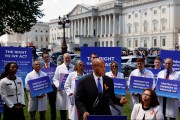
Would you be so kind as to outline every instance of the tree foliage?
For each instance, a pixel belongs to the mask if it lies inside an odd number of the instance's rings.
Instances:
[[[21,33],[27,32],[30,31],[31,27],[37,22],[37,18],[40,18],[44,16],[44,15],[40,9],[39,7],[42,5],[43,0],[0,0],[0,36],[7,33],[7,34],[11,34],[12,32]]]

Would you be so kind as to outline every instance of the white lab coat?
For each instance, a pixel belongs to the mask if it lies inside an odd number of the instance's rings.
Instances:
[[[69,119],[74,120],[78,120],[77,107],[76,109],[75,103],[76,87],[76,81],[78,80],[78,76],[76,71],[75,71],[71,73],[70,73],[65,83],[64,87],[66,92],[68,96],[68,110]],[[69,96],[72,92],[74,94],[71,96]]]
[[[63,64],[62,64],[58,66],[57,67],[53,78],[53,82],[55,86],[56,86],[58,91],[57,94],[56,106],[57,110],[68,110],[68,106],[67,95],[65,91],[66,90],[60,90],[60,87],[62,83],[59,78],[60,78],[60,74],[62,73],[66,74],[70,74],[74,69],[74,65],[70,64],[69,67],[69,72],[65,64],[64,62]]]
[[[22,103],[20,104],[25,105],[24,98],[24,89],[22,79],[18,77],[14,80],[9,80],[9,79],[5,77],[6,78],[1,79],[0,84],[0,93],[1,97],[4,101],[6,105],[10,108],[11,108],[15,105],[13,104]]]
[[[144,74],[142,76],[140,73],[139,69],[136,69],[132,71],[129,77],[128,82],[128,87],[130,84],[130,80],[131,76],[136,76],[149,78],[153,78],[153,82],[154,80],[154,74],[149,70],[145,68]],[[140,103],[139,102],[139,97],[134,95],[131,95],[130,107],[132,111],[134,104]],[[155,83],[154,81],[153,83]]]
[[[117,77],[114,77],[113,73],[112,72],[113,71],[107,72],[105,73],[107,74],[104,74],[112,78],[117,78],[124,79],[124,74],[119,72],[118,71]],[[119,112],[111,106],[110,105],[110,109],[113,116],[119,115]],[[122,107],[118,105],[115,105],[118,110],[122,111]],[[121,97],[120,95],[119,97]]]
[[[34,69],[33,71],[32,71],[29,73],[27,75],[25,79],[25,83],[26,89],[28,92],[28,111],[43,111],[47,110],[47,95],[46,95],[42,98],[35,97],[31,97],[29,90],[29,88],[28,81],[34,79],[35,79],[46,76],[48,75],[44,72],[43,71],[39,71],[40,74],[38,75]]]
[[[166,117],[175,118],[179,117],[178,116],[178,110],[179,112],[178,107],[178,100],[173,98],[167,98],[166,105]],[[180,74],[176,71],[173,70],[171,74],[169,74],[169,80],[180,80]],[[166,75],[166,70],[163,70],[159,72],[157,76],[157,81],[158,79],[158,78],[162,78],[164,79]],[[163,97],[158,96],[158,99],[161,107],[160,107],[162,111],[163,109]]]
[[[139,104],[135,104],[131,114],[131,120],[143,120],[144,115],[145,116],[145,120],[164,120],[164,117],[162,111],[160,111],[160,106],[152,107],[148,110],[143,110],[142,105],[141,103],[137,103]]]

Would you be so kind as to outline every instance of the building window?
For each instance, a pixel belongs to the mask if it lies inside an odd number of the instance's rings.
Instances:
[[[131,15],[128,15],[128,19],[131,19]]]
[[[104,42],[102,42],[102,47],[104,47]]]
[[[161,39],[162,46],[166,46],[166,40],[165,36],[162,36],[160,37]]]
[[[162,11],[163,14],[167,13],[166,12],[166,8],[163,8]]]
[[[37,30],[34,31],[37,32]]]
[[[147,47],[147,39],[145,39],[144,42],[144,47]]]
[[[38,41],[38,37],[36,37],[36,41]]]
[[[48,33],[48,30],[46,30],[46,33]]]
[[[145,11],[144,16],[147,16],[147,12],[146,13]]]
[[[154,46],[157,46],[157,39],[155,39],[153,40]]]
[[[113,45],[113,42],[111,40],[110,42],[110,47],[114,46]]]
[[[42,29],[41,32],[43,32]]]
[[[132,25],[130,24],[128,24],[128,33],[130,34],[131,33]]]
[[[135,42],[135,47],[138,47],[138,40],[136,38],[134,42]]]
[[[158,25],[158,21],[157,20],[153,20],[153,31],[157,31]]]
[[[131,39],[129,38],[127,39],[128,43],[128,47],[131,47]]]
[[[148,24],[147,21],[144,21],[144,32],[147,32],[148,28]]]
[[[41,41],[43,41],[43,37],[41,37]]]
[[[46,41],[48,42],[48,37],[46,37]]]
[[[134,33],[138,33],[139,24],[138,23],[134,23]]]
[[[165,31],[166,29],[167,24],[167,20],[166,19],[162,19],[161,22],[162,26],[161,24],[162,28],[161,27],[162,31]]]
[[[135,18],[139,17],[138,16],[137,12],[135,15]]]
[[[157,10],[154,10],[154,15],[157,15]]]
[[[108,47],[108,41],[106,41],[106,47]]]
[[[120,45],[120,41],[117,41],[117,47],[121,46]]]

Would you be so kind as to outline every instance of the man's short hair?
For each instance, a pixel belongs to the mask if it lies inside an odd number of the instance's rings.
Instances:
[[[145,64],[145,59],[143,58],[139,58],[135,61],[138,62],[144,62]]]
[[[157,60],[161,61],[162,64],[162,59],[160,57],[156,57],[154,60],[154,61]]]

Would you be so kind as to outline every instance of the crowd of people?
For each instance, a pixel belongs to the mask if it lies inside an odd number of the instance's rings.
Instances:
[[[120,68],[116,61],[112,61],[110,65],[110,71],[105,71],[105,63],[102,59],[98,58],[97,54],[92,53],[90,57],[93,72],[90,74],[84,73],[84,63],[80,60],[77,61],[75,65],[71,64],[71,58],[68,52],[63,55],[63,63],[58,66],[50,62],[50,57],[48,52],[43,52],[42,57],[44,61],[40,62],[35,58],[32,67],[33,65],[33,70],[29,73],[27,75],[25,79],[25,87],[23,84],[22,79],[15,75],[18,69],[18,65],[14,62],[11,62],[6,65],[3,72],[0,77],[0,94],[5,103],[4,106],[3,120],[25,120],[23,108],[25,106],[24,97],[26,91],[28,95],[28,111],[30,115],[30,120],[35,120],[36,116],[36,112],[39,112],[40,120],[45,120],[46,111],[47,109],[48,99],[51,111],[51,120],[56,120],[56,110],[59,110],[60,115],[62,120],[66,120],[68,115],[68,120],[87,120],[88,115],[120,115],[124,105],[128,102],[125,96],[121,96],[115,95],[114,90],[113,78],[117,78],[124,79],[124,74],[118,72]],[[161,68],[162,61],[161,58],[157,57],[154,62],[154,69],[161,69],[157,76],[157,78],[155,78],[153,73],[145,67],[145,58],[138,58],[136,62],[137,68],[132,71],[127,82],[127,87],[128,89],[131,81],[131,76],[137,76],[147,78],[151,78],[154,80],[152,88],[145,89],[142,94],[131,94],[131,104],[130,104],[132,112],[131,117],[132,120],[161,120],[166,119],[175,120],[178,116],[178,99],[157,96],[154,90],[156,87],[156,83],[155,79],[162,78],[169,80],[180,80],[180,73],[172,69],[173,61],[171,58],[165,58],[165,69]],[[48,75],[40,69],[45,68],[49,68],[51,67],[56,67],[56,69],[52,80],[52,84],[53,91],[49,93],[40,95],[32,98],[29,88],[28,81],[33,79],[40,78]],[[64,82],[59,78],[63,74],[69,74],[64,84],[64,90],[60,87]],[[24,92],[24,87],[27,89]]]

